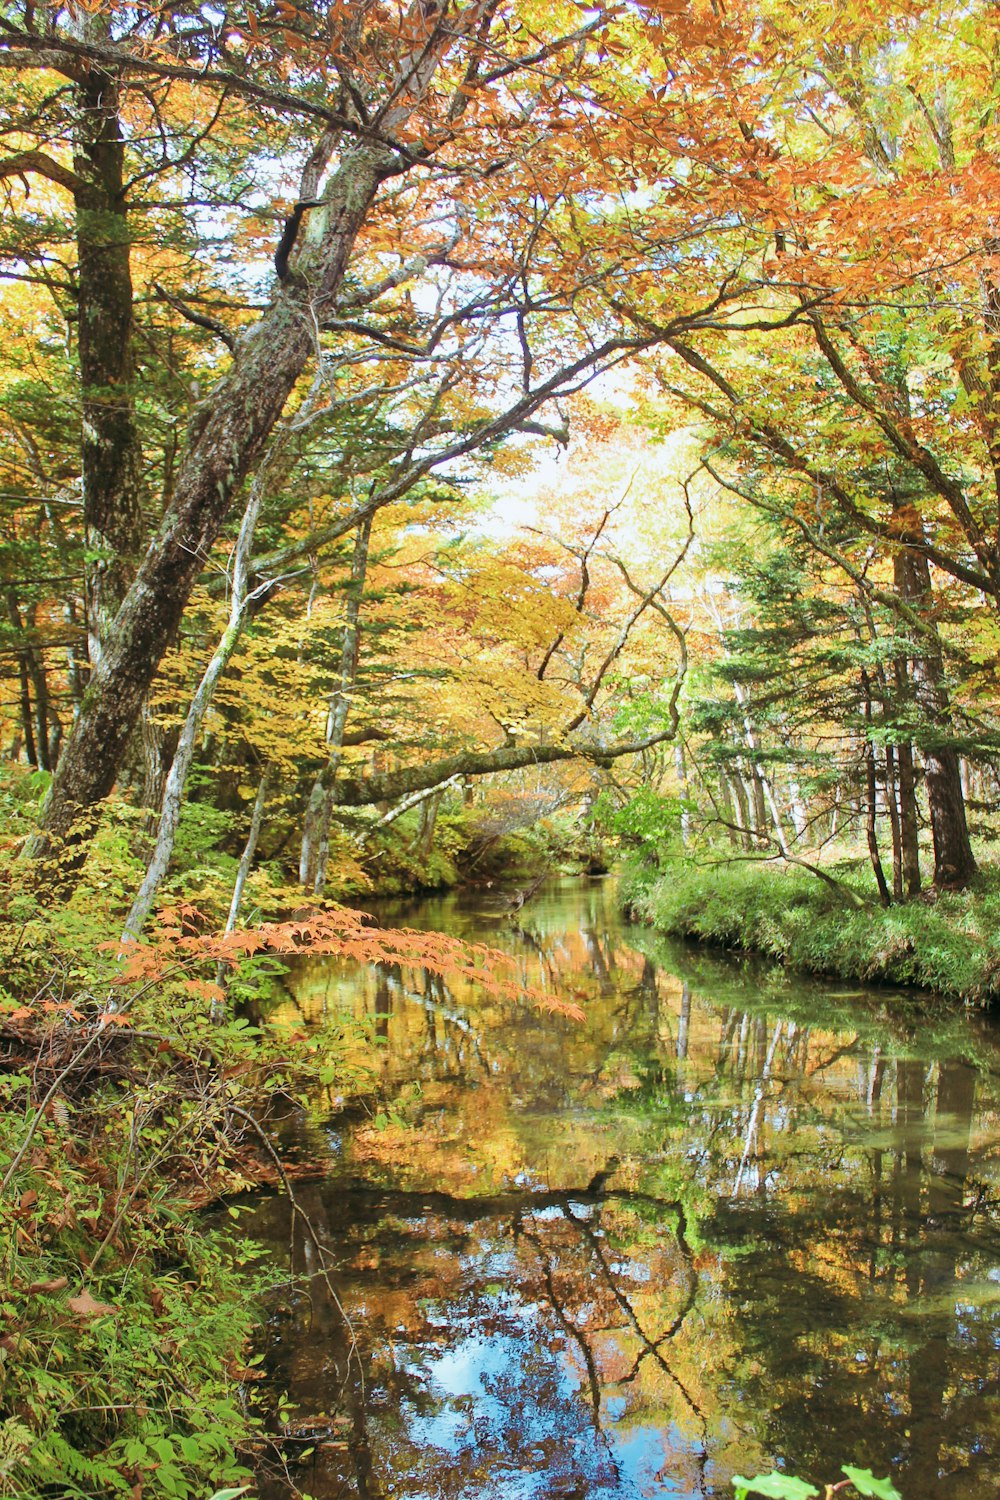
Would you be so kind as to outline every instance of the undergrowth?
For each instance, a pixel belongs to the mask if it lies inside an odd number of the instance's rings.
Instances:
[[[553,1007],[548,995],[523,988],[513,959],[439,934],[379,928],[362,914],[312,900],[288,918],[222,935],[224,872],[205,870],[199,891],[206,905],[167,896],[142,943],[120,944],[121,925],[140,872],[127,810],[111,808],[68,900],[33,881],[11,838],[0,852],[0,1495],[25,1500],[203,1500],[216,1489],[246,1486],[263,1450],[281,1462],[280,1444],[268,1438],[254,1405],[247,1347],[271,1273],[237,1230],[206,1230],[197,1208],[261,1183],[287,1186],[288,1174],[270,1142],[268,1121],[276,1109],[307,1108],[334,1084],[341,1096],[370,1092],[377,1069],[373,1051],[343,1017],[330,1016],[314,1028],[258,1026],[254,1020],[287,962],[305,953],[421,967],[475,983],[489,993]],[[261,903],[278,902],[281,893],[263,883],[256,888]]]
[[[107,1128],[102,1134],[100,1170],[93,1161],[94,1146],[74,1127],[73,1114],[53,1113],[8,1185],[0,1209],[0,1277],[5,1288],[0,1306],[0,1494],[21,1497],[202,1497],[210,1483],[247,1484],[251,1477],[248,1455],[258,1427],[241,1375],[256,1305],[267,1281],[252,1248],[223,1233],[207,1234],[166,1188],[162,1174],[148,1175],[142,1200],[108,1238],[132,1164],[122,1147],[129,1134],[115,1118],[114,1094],[106,1089],[99,1097]],[[0,1122],[0,1155],[11,1160],[24,1130],[25,1080],[13,1075],[3,1080],[4,1117]]]
[[[765,955],[799,970],[866,982],[918,987],[980,1005],[994,1002],[1000,992],[1000,871],[987,872],[974,890],[883,908],[873,903],[855,908],[806,871],[764,868],[757,864],[717,862],[698,864],[678,859],[662,871],[634,866],[623,879],[622,897],[633,914],[667,934]],[[864,881],[853,875],[842,882],[867,899],[872,895]]]
[[[210,1483],[243,1484],[251,1478],[247,1457],[257,1425],[241,1374],[258,1301],[268,1277],[236,1234],[206,1232],[192,1211],[198,1202],[254,1177],[240,1111],[257,1105],[259,1093],[248,1062],[252,1028],[230,1022],[213,1043],[182,1019],[179,1004],[117,1026],[126,1017],[75,991],[71,997],[5,1007],[0,1021],[0,1376],[0,1494],[21,1497],[201,1497]],[[234,1076],[226,1081],[217,1062],[225,1053]]]

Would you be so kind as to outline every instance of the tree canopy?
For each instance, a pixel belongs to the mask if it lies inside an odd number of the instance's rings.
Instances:
[[[64,10],[9,5],[0,32],[5,121],[0,180],[10,209],[1,244],[11,333],[1,387],[8,752],[52,777],[30,853],[72,885],[112,789],[160,820],[159,885],[193,773],[240,785],[280,771],[283,817],[299,822],[298,878],[309,889],[326,885],[331,827],[345,809],[388,805],[469,778],[576,759],[605,769],[711,730],[710,778],[747,769],[749,799],[774,803],[764,836],[790,852],[784,822],[810,822],[802,775],[828,802],[863,795],[895,827],[895,894],[918,888],[915,845],[925,795],[937,884],[966,884],[977,868],[964,819],[970,765],[990,766],[995,732],[987,705],[1000,581],[994,225],[996,17],[944,5],[822,7],[532,3],[156,6],[89,0]],[[499,534],[482,517],[490,496],[524,494],[552,445],[591,456],[593,473],[571,503],[555,492],[546,536]],[[727,654],[733,728],[696,704],[705,652]],[[610,455],[654,448],[657,495],[636,494]],[[780,619],[782,555],[822,619]],[[767,551],[758,580],[724,576],[747,536]],[[810,690],[783,647],[833,634],[836,660],[813,644]],[[612,537],[621,506],[627,545]],[[751,826],[734,804],[736,838]]]

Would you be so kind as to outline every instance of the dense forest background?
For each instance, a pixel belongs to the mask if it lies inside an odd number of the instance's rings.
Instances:
[[[251,1317],[217,1314],[245,1294],[227,1257],[149,1205],[181,1190],[186,1205],[277,1172],[261,1099],[302,1098],[302,1076],[353,1078],[344,1037],[293,1049],[258,1030],[253,1007],[285,958],[304,949],[413,962],[515,991],[512,974],[447,939],[380,930],[348,908],[378,894],[478,882],[518,909],[547,873],[606,870],[628,854],[627,900],[663,928],[763,950],[822,970],[922,984],[977,1002],[997,993],[999,882],[991,866],[1000,780],[1000,12],[986,4],[491,0],[186,2],[5,0],[0,9],[0,251],[5,337],[0,369],[0,815],[2,827],[4,1151],[11,1283],[61,1292],[66,1261],[89,1268],[73,1311],[87,1338],[55,1325],[28,1350],[18,1308],[0,1350],[20,1354],[19,1395],[3,1407],[0,1486],[75,1472],[80,1494],[138,1484],[166,1374],[138,1346],[164,1313],[160,1271],[179,1266],[173,1318],[211,1331],[175,1393],[142,1494],[192,1494],[206,1472],[231,1473],[245,1418],[225,1391]],[[151,1388],[119,1425],[97,1310],[128,1301],[137,1309],[137,1346],[114,1380]],[[215,1433],[171,1448],[175,1409],[217,1382]],[[86,1418],[46,1424],[78,1378],[95,1381]]]
[[[459,10],[115,8],[12,12],[3,25],[6,356],[3,369],[4,726],[9,818],[21,833],[42,807],[29,858],[72,885],[95,836],[134,899],[127,927],[140,931],[169,873],[194,860],[219,874],[253,834],[255,861],[280,885],[345,892],[381,883],[401,860],[411,881],[448,879],[451,854],[565,804],[590,807],[596,836],[657,821],[682,802],[687,836],[795,860],[839,844],[868,856],[882,903],[968,885],[977,870],[968,826],[986,840],[995,785],[994,616],[998,595],[997,310],[993,197],[996,67],[991,14],[930,9],[825,11],[732,11],[653,5],[517,13],[489,4]]]

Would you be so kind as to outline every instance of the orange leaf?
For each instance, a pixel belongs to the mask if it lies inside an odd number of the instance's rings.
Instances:
[[[61,1276],[45,1281],[35,1282],[28,1286],[27,1291],[28,1295],[58,1292],[68,1285],[68,1277]]]
[[[76,1315],[82,1318],[93,1318],[116,1313],[117,1309],[112,1305],[99,1302],[93,1298],[85,1287],[77,1296],[68,1299],[68,1306]]]

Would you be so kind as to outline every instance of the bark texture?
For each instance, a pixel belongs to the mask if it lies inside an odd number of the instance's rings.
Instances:
[[[73,842],[76,819],[110,793],[143,701],[165,649],[176,632],[191,591],[243,481],[255,467],[313,348],[315,308],[321,311],[339,287],[356,236],[388,166],[385,149],[362,146],[346,153],[327,190],[324,237],[302,267],[303,274],[280,289],[268,310],[237,346],[232,372],[215,389],[198,414],[177,477],[173,503],[122,604],[64,749],[42,818],[43,835],[34,849],[35,855],[47,853],[54,841]]]
[[[247,587],[248,569],[254,534],[263,499],[266,465],[252,486],[232,561],[232,592],[229,620],[192,698],[164,784],[155,843],[143,881],[130,909],[123,931],[123,941],[138,938],[151,909],[157,891],[169,867],[180,821],[185,787],[199,737],[216,689],[240,640],[252,599]]]
[[[910,664],[914,698],[924,722],[921,739],[934,852],[934,883],[937,888],[961,889],[967,886],[978,871],[968,834],[958,752],[949,740],[954,729],[944,670],[943,654],[930,633],[924,631]],[[899,543],[894,559],[894,582],[902,598],[928,620],[932,619],[933,597],[928,560],[917,544],[923,535],[918,513],[913,504],[898,503],[894,510],[894,527]]]
[[[604,766],[625,755],[640,754],[645,748],[674,739],[676,724],[644,741],[631,741],[605,745],[567,741],[552,744],[504,745],[493,750],[467,752],[417,766],[356,779],[338,779],[330,792],[333,806],[362,807],[395,800],[463,776],[479,776],[526,767],[582,758]]]
[[[134,576],[143,550],[144,526],[141,503],[142,452],[133,407],[133,291],[118,83],[113,74],[96,67],[82,73],[75,85],[76,121],[74,161],[76,184],[74,193],[78,263],[78,342],[82,403],[82,469],[85,537],[87,554],[86,585],[87,622],[91,661],[96,664],[119,607]],[[88,16],[84,24],[91,29],[102,23]]]

